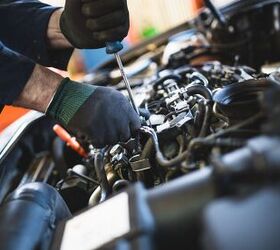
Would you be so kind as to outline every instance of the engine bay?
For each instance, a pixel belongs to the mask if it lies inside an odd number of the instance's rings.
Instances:
[[[158,188],[164,188],[167,183],[207,171],[213,166],[218,173],[221,189],[218,193],[228,193],[224,190],[238,189],[225,175],[222,168],[228,164],[227,158],[232,155],[230,162],[239,161],[239,156],[234,157],[234,152],[239,152],[256,138],[266,135],[276,140],[279,136],[277,98],[279,91],[279,73],[277,63],[280,57],[279,46],[275,46],[280,38],[279,26],[280,1],[250,1],[246,4],[239,1],[222,10],[227,19],[227,26],[222,28],[209,10],[203,10],[197,18],[123,54],[126,70],[141,114],[142,126],[138,134],[125,143],[121,143],[101,149],[96,149],[86,142],[79,141],[85,152],[80,154],[67,146],[53,131],[54,122],[36,113],[31,114],[21,121],[17,131],[1,150],[0,164],[1,168],[1,201],[15,188],[25,183],[37,181],[49,183],[59,191],[72,213],[80,212],[84,209],[97,205],[140,182],[147,191]],[[85,77],[84,82],[94,84],[111,86],[127,96],[124,84],[113,60],[106,63]],[[156,249],[168,249],[167,245],[160,243]],[[278,147],[278,143],[272,144],[265,140],[263,144]],[[237,172],[242,163],[231,164],[238,167],[231,172]],[[248,189],[250,181],[241,179]],[[201,193],[192,190],[194,196]],[[194,239],[191,235],[186,241]],[[269,91],[275,94],[266,95]],[[176,227],[171,223],[170,228]]]

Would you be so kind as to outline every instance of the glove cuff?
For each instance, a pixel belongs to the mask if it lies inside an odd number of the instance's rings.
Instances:
[[[59,23],[60,29],[65,38],[68,40],[73,47],[81,49],[83,48],[73,41],[72,37],[76,35],[69,33],[69,29],[71,33],[71,29],[68,28],[67,19],[66,21],[65,13],[63,12],[60,18]]]
[[[46,112],[46,114],[53,118],[63,125],[63,126],[67,126],[69,122],[86,100],[90,97],[97,87],[97,86],[79,83],[72,81],[68,78],[63,79],[56,92]]]

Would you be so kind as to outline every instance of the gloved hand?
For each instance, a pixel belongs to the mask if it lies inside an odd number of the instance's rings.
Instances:
[[[129,27],[129,13],[126,0],[66,0],[65,7],[60,19],[60,27],[62,32],[72,45],[77,48],[98,48],[105,47],[105,42],[121,41],[127,35]]]
[[[46,114],[55,119],[78,138],[88,141],[98,148],[102,148],[107,145],[113,145],[119,142],[126,142],[131,136],[135,132],[140,128],[140,120],[138,116],[127,99],[120,92],[108,87],[102,87],[85,84],[82,84],[71,81],[69,78],[65,78],[60,85],[46,112]]]

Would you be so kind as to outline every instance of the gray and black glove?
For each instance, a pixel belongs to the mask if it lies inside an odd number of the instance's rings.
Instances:
[[[91,143],[98,148],[102,148],[107,145],[113,145],[119,142],[124,142],[131,138],[132,134],[140,128],[140,120],[138,116],[127,99],[120,92],[108,87],[102,87],[85,84],[82,84],[71,81],[69,78],[65,78],[60,85],[54,97],[47,110],[46,114],[55,119],[78,138],[82,138]]]
[[[127,35],[129,27],[129,13],[126,0],[66,0],[65,7],[60,20],[61,31],[72,45],[77,48],[98,48],[105,47],[105,42],[121,41]]]

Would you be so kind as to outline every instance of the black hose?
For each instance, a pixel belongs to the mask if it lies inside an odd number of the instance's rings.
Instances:
[[[205,137],[207,134],[209,130],[211,114],[212,113],[211,111],[212,103],[213,99],[211,91],[206,87],[202,85],[198,84],[194,84],[187,87],[187,94],[189,95],[193,95],[198,94],[202,96],[206,99],[205,107],[204,116],[203,122],[198,136],[201,137]]]
[[[152,129],[148,127],[142,127],[141,130],[143,132],[150,135],[152,141],[155,148],[156,154],[156,158],[159,164],[160,165],[164,167],[169,168],[174,166],[183,161],[188,155],[188,151],[184,151],[176,157],[170,160],[166,159],[162,153],[159,146],[159,143],[156,132]]]
[[[206,100],[211,101],[213,100],[211,91],[206,87],[202,85],[198,84],[192,84],[187,87],[187,94],[189,95],[193,95],[198,94],[204,97]]]
[[[141,153],[140,159],[150,159],[151,154],[153,154],[155,150],[154,151],[154,146],[153,142],[151,138],[149,138],[146,143]],[[157,172],[158,176],[160,179],[161,183],[165,182],[165,179],[159,166],[155,165],[157,166],[153,167],[156,172]]]
[[[209,104],[205,104],[205,108],[204,117],[201,129],[200,130],[199,136],[197,137],[205,137],[207,134],[209,130],[210,124],[211,110],[211,109]]]

